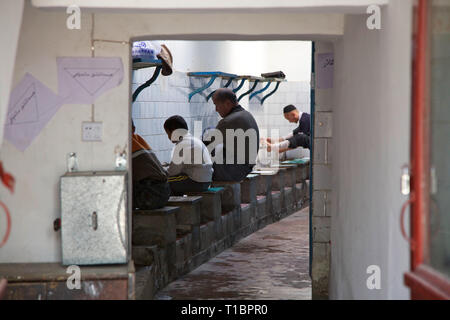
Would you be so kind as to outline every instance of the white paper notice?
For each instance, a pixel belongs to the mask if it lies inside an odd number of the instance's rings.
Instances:
[[[62,98],[56,95],[47,87],[31,75],[27,73],[24,77],[11,93],[7,116],[5,123],[5,138],[23,152],[30,144],[33,140],[41,131],[54,115],[63,103]]]
[[[328,89],[333,87],[333,77],[334,61],[334,57],[333,53],[326,53],[322,54],[318,54],[316,69],[317,77],[317,89]]]
[[[57,57],[59,95],[65,99],[63,103],[84,104],[91,104],[101,95],[108,90],[117,86],[122,82],[123,76],[123,66],[121,58],[115,57],[100,57],[96,58],[86,57]]]

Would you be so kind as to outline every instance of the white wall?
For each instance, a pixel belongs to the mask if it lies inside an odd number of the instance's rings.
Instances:
[[[332,172],[333,204],[331,239],[332,243],[330,297],[336,299],[409,299],[408,290],[403,283],[403,273],[409,270],[409,249],[400,232],[399,217],[402,204],[407,198],[400,194],[401,165],[409,162],[411,100],[411,48],[412,28],[411,1],[398,0],[391,1],[387,10],[382,10],[382,30],[372,31],[365,28],[366,16],[350,15],[346,17],[344,38],[335,43],[335,103],[333,129],[333,168]],[[381,269],[381,290],[369,290],[366,286],[368,265],[378,265]]]
[[[2,129],[4,123],[8,107],[9,95],[4,93],[9,93],[11,89],[11,82],[14,69],[14,64],[20,29],[24,4],[23,0],[5,0],[0,2],[0,43],[2,44],[0,52],[0,70],[2,70],[0,74],[0,126]],[[0,141],[3,141],[3,130],[0,130]]]
[[[283,71],[286,75],[287,81],[310,81],[311,65],[311,42],[307,41],[180,41],[170,40],[160,42],[166,44],[170,50],[174,58],[174,69],[183,72],[210,71],[219,71],[243,75],[251,75],[258,76],[262,73],[277,71]]]
[[[103,142],[81,142],[81,122],[91,120],[91,105],[63,105],[30,146],[23,152],[19,151],[11,144],[5,140],[1,146],[3,165],[16,177],[16,186],[14,194],[10,194],[5,188],[0,188],[0,197],[10,209],[12,218],[12,227],[9,241],[0,250],[0,262],[50,262],[61,261],[60,234],[53,231],[53,219],[60,217],[59,192],[59,179],[66,171],[66,153],[77,152],[80,170],[113,170],[115,166],[114,149],[116,145],[123,146],[128,143],[129,121],[129,47],[118,44],[103,44],[96,46],[96,56],[121,56],[124,66],[124,80],[120,86],[102,95],[95,103],[95,120],[103,122]],[[90,16],[82,16],[82,30],[72,31],[66,28],[66,14],[39,11],[26,4],[18,47],[12,87],[16,86],[26,72],[30,73],[56,93],[58,92],[56,58],[60,56],[90,56]]]

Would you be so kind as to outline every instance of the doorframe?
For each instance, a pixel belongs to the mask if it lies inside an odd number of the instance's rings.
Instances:
[[[432,2],[425,0],[419,0],[418,8],[415,14],[416,26],[414,43],[413,78],[413,94],[411,140],[411,193],[408,201],[411,205],[411,222],[410,229],[411,239],[410,243],[411,261],[411,271],[404,274],[404,282],[411,290],[411,299],[450,299],[450,279],[426,264],[428,259],[429,237],[429,201],[430,179],[430,163],[429,159],[430,151],[429,141],[430,136],[429,71],[429,20],[429,8]]]
[[[312,224],[313,208],[312,209],[313,201],[313,169],[314,135],[314,129],[315,107],[315,41],[311,41],[311,48],[312,52],[311,57],[311,69],[310,92],[310,129],[311,133],[310,142],[310,150],[309,173],[309,232],[309,274],[312,279],[312,269],[313,247],[313,237],[312,232],[313,228]]]

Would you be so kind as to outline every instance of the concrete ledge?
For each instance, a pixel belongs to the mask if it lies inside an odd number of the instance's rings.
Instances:
[[[285,185],[285,177],[287,169],[285,168],[278,168],[278,170],[277,174],[273,176],[272,183],[272,191],[280,191],[282,192]]]
[[[184,237],[177,240],[177,249],[176,253],[177,259],[177,272],[178,276],[184,275],[190,271],[189,267],[192,259],[192,236],[193,235],[189,234]]]
[[[169,243],[174,243],[176,240],[176,220],[175,216],[179,209],[178,207],[167,207],[169,206],[163,208],[154,210],[139,210],[133,212],[132,231],[132,241],[133,245],[145,245],[150,246],[156,244],[160,246],[164,246]]]
[[[211,247],[215,240],[214,227],[214,222],[210,222],[200,226],[200,236],[201,242],[200,251],[203,251]]]
[[[231,246],[231,237],[233,226],[232,212],[228,212],[227,214],[223,214],[221,218],[222,222],[222,231],[225,248],[227,248]]]
[[[241,202],[244,203],[248,203],[255,204],[256,200],[257,190],[257,184],[259,176],[260,175],[254,174],[249,174],[241,183]]]
[[[284,186],[287,187],[294,187],[296,182],[296,174],[298,166],[297,164],[282,164],[278,166],[280,167],[278,168],[282,168],[286,169],[284,179]]]
[[[201,221],[201,207],[202,197],[200,196],[177,197],[171,196],[167,204],[170,206],[177,206],[181,209],[176,213],[176,220],[177,224],[182,225],[199,225]]]
[[[224,239],[219,239],[214,242],[211,247],[211,257],[215,256],[220,253],[224,251],[226,249]]]
[[[156,286],[154,280],[155,271],[154,270],[154,265],[150,265],[148,266],[143,266],[137,267],[135,273],[136,277],[135,282],[136,280],[135,291],[135,300],[152,300],[156,291]]]
[[[221,199],[222,213],[231,211],[240,206],[241,200],[241,191],[240,186],[241,188],[240,182],[227,182],[213,181],[213,187],[221,187],[224,189],[221,195]]]
[[[137,265],[136,270],[136,299],[152,299],[155,292],[165,287],[169,282],[169,267],[167,257],[167,248],[159,248],[156,246],[133,246],[132,251],[134,262]]]
[[[202,196],[201,207],[201,223],[207,222],[212,220],[216,222],[220,221],[222,210],[221,194],[223,193],[224,189],[222,188],[211,188],[207,191],[203,192],[190,192],[186,194],[193,196]]]
[[[132,258],[136,266],[150,266],[158,261],[158,249],[157,245],[152,245],[154,246],[133,246],[132,249]]]
[[[310,170],[309,166],[309,162],[301,164],[299,164],[296,171],[296,182],[299,183],[303,182],[305,180],[309,179],[309,170]]]
[[[247,203],[243,203],[242,205],[241,203],[241,228],[248,228],[252,220],[255,216],[255,206],[251,205]]]
[[[263,195],[268,196],[272,190],[272,185],[273,177],[277,174],[276,169],[264,168],[264,171],[263,169],[256,171],[252,171],[252,174],[256,172],[257,172],[258,176],[257,181],[257,195]]]
[[[272,211],[273,220],[277,222],[280,218],[282,210],[282,206],[281,199],[282,201],[281,192],[279,191],[272,191],[271,195]]]
[[[270,212],[267,207],[267,198],[263,196],[259,196],[257,200],[257,206],[256,215],[256,219],[258,220],[267,216],[270,215]]]
[[[294,213],[296,208],[294,198],[294,191],[292,187],[285,187],[284,190],[284,202],[285,202],[284,206],[286,209],[285,214],[287,215],[281,217],[283,218],[293,213]]]

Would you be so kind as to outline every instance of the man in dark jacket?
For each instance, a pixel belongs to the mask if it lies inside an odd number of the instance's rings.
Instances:
[[[222,118],[216,127],[216,132],[214,150],[209,149],[213,156],[213,166],[214,170],[213,177],[213,181],[241,181],[251,172],[256,160],[259,148],[259,130],[256,122],[253,116],[239,105],[235,93],[231,90],[227,88],[220,88],[215,91],[212,98],[213,102],[216,106],[216,110]]]
[[[133,131],[132,136],[132,162],[133,172],[132,176],[133,182],[133,208],[138,208],[142,210],[150,210],[164,207],[168,201],[170,194],[170,188],[168,182],[168,173],[162,166],[160,162],[150,147],[142,137],[135,133],[135,127],[133,122],[132,127]]]
[[[284,115],[285,119],[292,123],[297,123],[299,124],[297,128],[293,130],[292,134],[285,137],[282,137],[274,141],[273,139],[269,138],[266,139],[267,143],[267,150],[270,152],[272,148],[277,148],[280,154],[281,153],[290,149],[294,149],[298,147],[302,147],[310,150],[310,134],[311,136],[310,127],[310,115],[307,113],[299,112],[297,108],[292,105],[287,105],[283,110]]]

